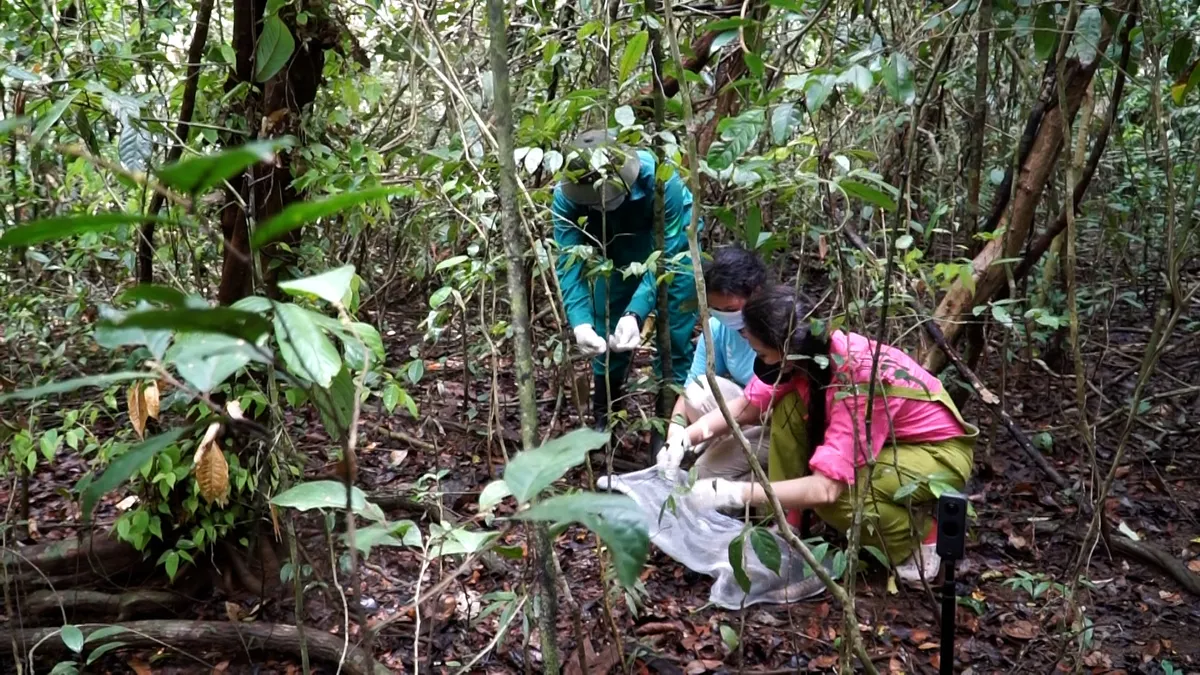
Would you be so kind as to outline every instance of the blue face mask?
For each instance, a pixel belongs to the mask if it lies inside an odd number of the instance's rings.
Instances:
[[[710,309],[712,316],[718,320],[722,325],[731,330],[738,331],[742,329],[744,325],[743,317],[741,311],[725,311]]]

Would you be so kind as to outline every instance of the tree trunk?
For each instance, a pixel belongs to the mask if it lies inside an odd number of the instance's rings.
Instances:
[[[528,298],[524,261],[526,251],[525,240],[518,218],[517,171],[513,157],[514,144],[507,48],[507,25],[504,0],[487,0],[490,37],[489,55],[494,88],[497,149],[500,172],[499,180],[500,220],[506,251],[517,386],[520,410],[522,444],[526,451],[536,446],[538,424]],[[543,655],[542,672],[556,675],[561,668],[557,644],[557,576],[551,539],[546,525],[540,523],[531,525],[537,569],[537,583],[541,604],[537,617]]]
[[[1099,56],[1086,65],[1073,58],[1063,67],[1068,110],[1064,111],[1055,103],[1048,106],[1028,154],[1020,166],[1015,194],[1012,199],[1011,209],[1000,219],[997,230],[1003,229],[1006,235],[990,240],[973,261],[974,293],[960,281],[955,282],[938,307],[933,317],[952,346],[968,321],[973,307],[988,302],[1007,288],[1007,277],[1004,265],[994,265],[996,260],[1018,257],[1029,233],[1038,204],[1063,146],[1064,115],[1073,120],[1085,92],[1103,57]],[[923,359],[924,368],[938,373],[946,364],[945,355],[939,350],[931,350]],[[1105,18],[1096,54],[1103,55],[1117,27]],[[1123,17],[1135,0],[1121,0],[1114,9]]]

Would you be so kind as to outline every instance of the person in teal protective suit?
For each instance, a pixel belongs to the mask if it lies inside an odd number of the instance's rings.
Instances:
[[[558,247],[556,267],[568,319],[581,352],[594,358],[592,410],[597,426],[607,428],[609,403],[620,396],[634,349],[640,344],[642,323],[657,306],[657,277],[654,272],[627,276],[621,272],[634,263],[644,263],[655,250],[654,216],[657,161],[653,153],[620,145],[604,130],[585,132],[568,145],[565,176],[555,188],[552,209],[554,237]],[[672,381],[681,385],[688,372],[694,348],[691,338],[699,314],[690,256],[683,256],[678,263],[666,263],[688,248],[686,230],[690,223],[694,196],[673,170],[664,185],[665,251],[656,268],[659,277],[665,269],[674,272],[668,287],[668,317],[658,319],[669,323]],[[591,245],[594,252],[612,262],[611,271],[587,276],[583,262],[571,253],[573,246]],[[661,374],[661,365],[656,357],[655,370]]]

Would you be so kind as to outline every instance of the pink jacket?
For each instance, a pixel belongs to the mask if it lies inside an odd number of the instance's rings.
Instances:
[[[833,479],[853,484],[855,480],[855,469],[867,463],[861,443],[855,439],[865,439],[867,394],[837,393],[851,385],[868,386],[876,342],[858,334],[835,331],[831,337],[830,359],[834,374],[831,386],[826,389],[827,424],[823,443],[812,451],[809,463],[811,469]],[[933,442],[950,439],[965,433],[954,414],[941,403],[882,395],[881,383],[912,389],[925,389],[932,394],[943,390],[941,383],[901,350],[883,344],[880,354],[879,380],[876,384],[876,401],[872,407],[871,444],[872,457],[876,457],[886,442],[894,436],[896,442]],[[774,387],[754,376],[745,389],[745,397],[763,411],[769,410],[775,401],[795,390],[807,404],[809,396],[807,379],[799,375]]]

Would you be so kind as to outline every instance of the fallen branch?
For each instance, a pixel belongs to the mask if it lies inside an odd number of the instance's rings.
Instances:
[[[417,438],[405,432],[390,429],[381,425],[375,425],[374,430],[393,439],[406,443],[417,448],[433,452],[437,452],[437,447],[432,443]]]
[[[1157,566],[1187,591],[1200,598],[1200,576],[1193,573],[1181,562],[1168,552],[1147,542],[1138,542],[1119,536],[1111,536],[1106,541],[1110,549],[1149,565]]]
[[[87,590],[48,591],[44,590],[31,593],[20,606],[26,616],[58,615],[63,611],[74,617],[116,618],[119,622],[141,617],[174,613],[175,609],[191,602],[187,597],[173,592],[150,590],[137,590],[116,594]]]
[[[236,623],[225,621],[137,621],[120,624],[127,630],[105,635],[87,643],[92,650],[108,643],[121,643],[123,648],[156,648],[165,645],[175,648],[190,656],[211,651],[232,654],[249,652],[276,656],[283,653],[299,658],[301,644],[300,633],[296,626],[259,623]],[[376,665],[372,671],[367,670],[368,656],[359,648],[352,646],[343,654],[343,638],[309,627],[305,630],[308,652],[316,660],[341,667],[341,671],[350,675],[388,675],[390,670],[382,665]],[[38,655],[62,654],[67,648],[63,641],[56,636],[62,628],[55,627],[0,631],[0,656],[24,658],[36,644]],[[85,636],[107,626],[103,624],[80,626]]]

